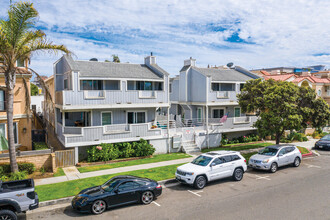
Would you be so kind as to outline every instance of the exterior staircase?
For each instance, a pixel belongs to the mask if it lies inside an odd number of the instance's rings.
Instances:
[[[184,152],[190,154],[188,153],[200,152],[200,148],[196,145],[194,141],[191,141],[187,142],[182,142],[183,150]]]

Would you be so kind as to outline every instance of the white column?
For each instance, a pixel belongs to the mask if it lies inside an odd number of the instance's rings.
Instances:
[[[75,165],[79,163],[79,147],[75,147]]]
[[[168,107],[167,110],[167,129],[168,143],[168,153],[170,153],[170,132],[169,123],[170,117],[169,119],[170,115],[169,113],[170,111],[170,107]]]
[[[208,107],[206,104],[206,115],[205,113],[206,117],[206,128],[207,134],[206,139],[207,137],[207,146],[209,149],[209,132],[208,123],[209,119],[208,114]]]

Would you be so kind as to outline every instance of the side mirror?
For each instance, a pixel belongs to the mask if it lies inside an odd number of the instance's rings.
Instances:
[[[279,153],[278,156],[279,157],[284,155],[285,154]]]
[[[216,165],[216,163],[212,162],[214,163],[211,163],[210,167],[212,167]]]
[[[115,193],[117,194],[119,192],[118,189],[115,189],[114,192]]]

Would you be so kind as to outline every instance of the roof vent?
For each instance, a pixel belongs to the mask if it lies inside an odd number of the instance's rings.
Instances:
[[[98,59],[96,58],[92,58],[88,61],[98,61]]]
[[[227,67],[231,68],[232,66],[233,68],[234,64],[235,63],[231,62],[227,64]]]

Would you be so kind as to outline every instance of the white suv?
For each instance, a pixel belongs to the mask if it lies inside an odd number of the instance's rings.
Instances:
[[[200,189],[204,188],[207,182],[220,179],[225,178],[232,176],[234,180],[239,181],[243,178],[243,174],[247,169],[246,161],[244,157],[238,152],[232,151],[213,151],[211,152],[205,153],[199,156],[194,160],[190,163],[181,166],[177,168],[176,174],[176,179],[182,183],[192,185],[196,188]]]

